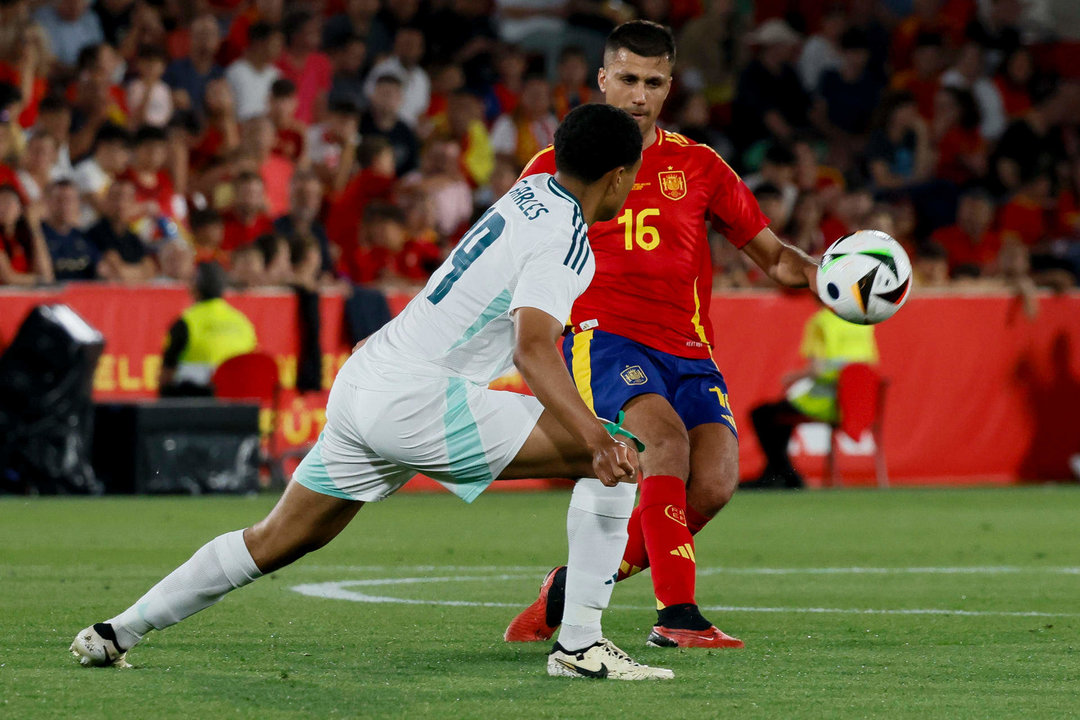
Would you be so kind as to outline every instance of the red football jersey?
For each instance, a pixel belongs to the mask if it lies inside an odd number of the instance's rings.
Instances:
[[[675,133],[658,129],[655,141],[644,150],[642,164],[626,203],[614,220],[594,223],[589,230],[590,245],[597,263],[593,282],[573,306],[571,323],[582,329],[594,328],[614,333],[653,348],[685,358],[709,358],[714,338],[709,313],[712,280],[712,264],[706,225],[707,220],[736,247],[740,249],[769,224],[749,189],[715,151]],[[544,149],[529,162],[522,175],[556,172],[553,148]]]

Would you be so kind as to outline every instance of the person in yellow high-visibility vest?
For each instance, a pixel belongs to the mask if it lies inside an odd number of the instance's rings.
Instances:
[[[161,395],[165,397],[213,395],[211,377],[218,366],[232,357],[253,351],[257,344],[256,334],[252,323],[243,313],[226,302],[222,297],[226,284],[226,272],[217,262],[199,264],[192,287],[196,302],[182,313],[170,328],[166,339],[159,385]]]
[[[828,309],[821,309],[806,322],[800,353],[809,363],[803,370],[785,379],[787,389],[784,400],[759,405],[753,409],[751,416],[756,433],[767,459],[767,465],[760,478],[740,486],[746,489],[764,488],[795,489],[803,487],[803,480],[790,461],[787,449],[789,440],[796,425],[805,422],[836,422],[838,416],[837,403],[837,382],[841,369],[847,364],[856,362],[874,364],[879,361],[873,326],[856,325],[840,318]]]

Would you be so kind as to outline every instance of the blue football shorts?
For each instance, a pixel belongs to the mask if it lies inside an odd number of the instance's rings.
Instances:
[[[621,336],[594,329],[568,334],[563,340],[562,348],[565,361],[581,396],[598,417],[614,419],[627,402],[638,395],[653,393],[664,397],[680,416],[687,430],[706,423],[720,423],[728,427],[737,438],[738,434],[728,397],[726,382],[712,358],[699,359],[683,358],[651,348]]]

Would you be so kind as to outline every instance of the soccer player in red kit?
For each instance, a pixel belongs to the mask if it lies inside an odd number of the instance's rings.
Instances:
[[[629,518],[628,537],[616,578],[621,580],[651,566],[659,617],[647,643],[667,647],[742,647],[744,643],[723,633],[701,615],[695,599],[696,561],[693,538],[730,499],[738,483],[738,440],[726,384],[712,357],[714,338],[709,315],[712,268],[706,225],[710,224],[783,286],[816,288],[816,265],[806,254],[776,238],[748,187],[713,149],[657,127],[657,117],[670,89],[676,50],[670,29],[649,21],[633,21],[617,27],[609,36],[598,81],[607,103],[630,112],[643,132],[643,164],[624,208],[614,220],[593,224],[588,233],[597,268],[592,284],[574,305],[563,347],[566,363],[584,399],[598,416],[611,418],[625,412],[624,427],[645,443],[640,499]],[[507,641],[548,640],[560,622],[568,624],[571,604],[604,607],[610,594],[610,574],[575,594],[565,568],[556,568],[545,577],[538,600],[514,619],[504,635]],[[536,154],[522,174],[554,171],[551,148]],[[583,534],[568,518],[571,574],[574,570],[574,538]]]

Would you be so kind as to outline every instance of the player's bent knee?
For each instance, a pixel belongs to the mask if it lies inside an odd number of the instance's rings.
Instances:
[[[644,467],[649,475],[670,475],[687,478],[689,474],[690,460],[689,462],[690,448],[689,441],[685,434],[671,432],[657,435],[644,440],[646,448],[643,458]]]
[[[737,472],[730,474],[719,474],[704,478],[692,478],[687,491],[687,503],[697,511],[708,517],[713,517],[729,503],[738,485]]]
[[[628,483],[620,483],[613,487],[604,486],[599,480],[593,478],[582,478],[576,482],[571,499],[570,506],[594,515],[616,518],[629,518],[632,512],[636,496],[636,485]]]

